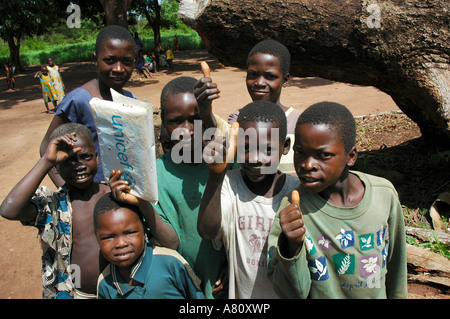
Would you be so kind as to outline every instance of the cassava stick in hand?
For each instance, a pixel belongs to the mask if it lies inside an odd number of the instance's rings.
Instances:
[[[227,168],[228,164],[233,162],[237,147],[237,136],[239,125],[237,122],[234,122],[231,127],[229,138],[229,142],[228,147],[226,151],[226,157],[223,163],[218,163],[214,165],[208,165],[209,167],[214,173],[219,174],[223,172]],[[204,61],[201,62],[201,67],[204,77],[210,77],[210,68],[208,64]]]
[[[236,153],[237,147],[237,136],[239,129],[239,123],[235,122],[231,125],[231,127],[229,137],[228,148],[227,146],[226,152],[226,156],[224,160],[224,162],[211,165],[207,165],[210,169],[212,171],[217,174],[219,174],[223,172],[228,166],[228,164],[233,162],[234,161],[234,157]]]
[[[301,211],[300,208],[300,198],[299,194],[297,190],[293,190],[291,194],[291,202],[292,204],[296,204],[298,206],[299,214],[300,212],[300,217],[303,221],[303,216]],[[304,234],[300,237],[300,241],[303,242],[304,240],[305,235]]]
[[[210,77],[210,68],[208,64],[204,61],[201,62],[201,67],[204,77]]]

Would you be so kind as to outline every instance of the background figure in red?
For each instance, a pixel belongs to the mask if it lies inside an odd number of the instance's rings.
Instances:
[[[174,39],[174,43],[176,52],[180,51],[179,50],[178,43],[179,41],[177,35],[175,35]]]

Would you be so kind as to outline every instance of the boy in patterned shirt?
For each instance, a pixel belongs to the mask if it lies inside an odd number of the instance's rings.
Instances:
[[[292,192],[291,203],[287,196],[281,205],[269,235],[268,275],[277,293],[284,298],[407,298],[407,282],[406,249],[403,214],[396,190],[390,182],[382,178],[350,170],[357,158],[357,152],[355,146],[356,134],[354,118],[348,109],[338,103],[322,102],[311,106],[300,115],[296,125],[294,151],[294,162],[296,171],[301,183],[298,190]]]
[[[37,163],[11,191],[0,206],[0,215],[11,220],[19,220],[25,225],[34,226],[38,229],[43,251],[42,275],[43,297],[47,299],[95,298],[98,275],[108,263],[102,258],[95,234],[92,216],[94,206],[99,198],[111,190],[106,184],[94,182],[94,177],[97,171],[98,158],[90,130],[84,125],[76,123],[68,123],[60,126],[53,131],[47,150]],[[38,187],[49,171],[54,166],[66,184],[54,191],[44,186]]]

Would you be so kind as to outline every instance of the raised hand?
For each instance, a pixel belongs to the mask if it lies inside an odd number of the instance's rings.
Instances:
[[[77,152],[81,150],[81,147],[75,147],[75,143],[77,140],[75,132],[69,134],[65,134],[50,141],[46,151],[42,157],[44,158],[54,165],[62,162],[66,160],[77,153]]]
[[[210,69],[208,65],[205,61],[201,61],[201,65],[203,76],[197,83],[194,89],[194,94],[197,100],[198,105],[200,114],[202,118],[212,112],[212,101],[220,97],[220,91],[218,88],[217,84],[212,82],[210,75]]]
[[[296,255],[298,251],[301,247],[303,243],[305,236],[305,230],[302,213],[300,209],[300,199],[298,191],[294,190],[291,195],[291,204],[282,210],[279,215],[280,223],[282,231],[286,238],[288,243],[287,250],[289,257]]]
[[[113,198],[119,201],[127,203],[133,205],[138,206],[140,200],[136,196],[130,193],[131,189],[129,185],[128,181],[120,179],[122,171],[118,170],[112,170],[110,174],[110,178],[109,182]]]
[[[224,148],[223,141],[219,137],[207,143],[204,149],[203,154],[204,163],[210,170],[216,174],[219,174],[225,171],[229,164],[233,162],[236,153],[237,145],[237,137],[239,129],[239,124],[236,122],[234,122],[231,127],[228,142],[228,147]]]

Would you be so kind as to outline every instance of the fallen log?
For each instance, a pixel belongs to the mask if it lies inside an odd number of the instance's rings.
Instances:
[[[450,245],[450,234],[429,229],[425,229],[412,227],[405,227],[405,231],[406,235],[414,236],[418,239],[423,242],[432,242],[432,243],[436,241],[436,237],[438,241],[447,245]]]
[[[438,254],[419,247],[407,244],[407,262],[410,267],[410,269],[419,270],[423,272],[433,273],[443,277],[450,278],[450,260]]]

